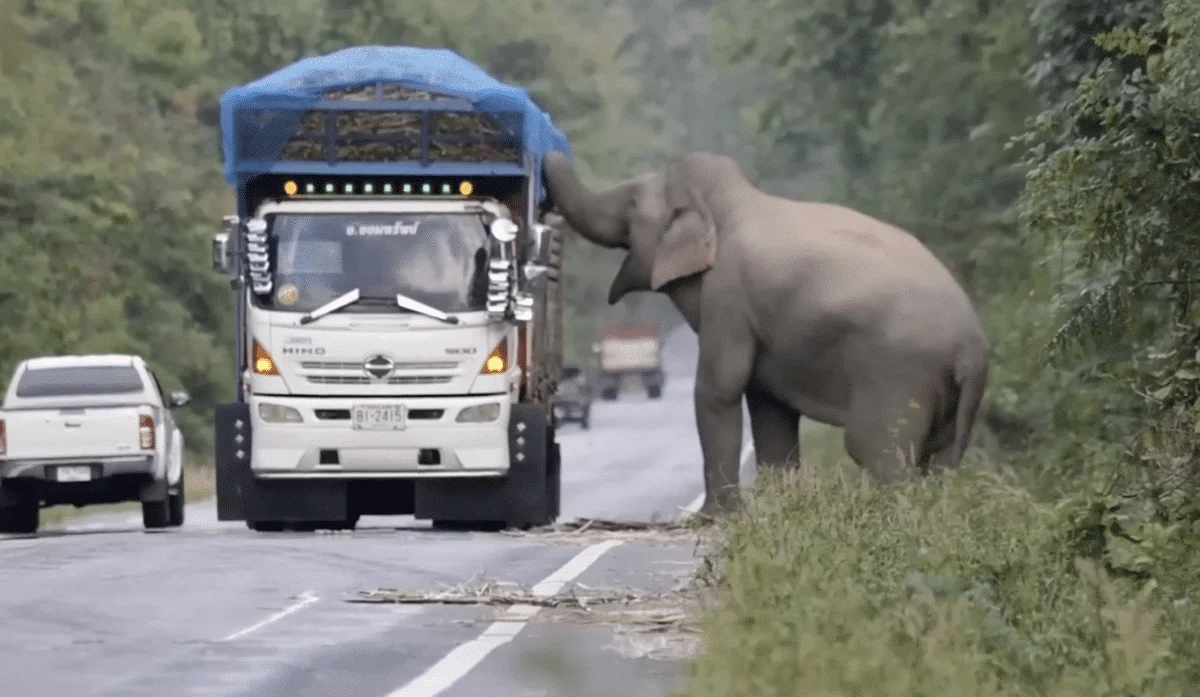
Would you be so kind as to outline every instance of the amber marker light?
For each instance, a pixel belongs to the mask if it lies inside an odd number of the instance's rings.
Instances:
[[[253,368],[255,373],[259,375],[274,376],[279,375],[278,369],[272,358],[264,347],[255,339],[253,342]]]
[[[485,361],[480,374],[488,375],[501,374],[506,370],[507,366],[508,342],[506,337],[494,348]]]
[[[289,196],[294,196],[298,190],[298,186],[296,182],[291,180],[287,180],[283,186],[285,194]]]
[[[473,184],[469,181],[462,181],[459,187],[459,191],[461,195],[465,196],[469,196],[473,191]]]

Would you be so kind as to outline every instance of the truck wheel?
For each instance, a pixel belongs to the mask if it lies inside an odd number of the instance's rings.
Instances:
[[[435,519],[431,521],[431,527],[438,530],[449,531],[459,531],[498,532],[504,529],[506,525],[504,521],[460,521]]]
[[[648,397],[653,400],[661,399],[662,388],[658,385],[648,386],[647,391]]]
[[[18,499],[18,504],[0,508],[0,533],[9,534],[30,534],[38,532],[40,512],[38,498],[22,494]]]
[[[168,494],[168,509],[169,526],[174,527],[178,527],[183,525],[185,517],[185,509],[186,505],[185,496],[185,475],[181,470],[177,493],[173,494]]]
[[[161,501],[145,501],[141,502],[142,510],[143,524],[145,529],[156,529],[165,528],[170,525],[170,512],[169,499],[165,499]]]
[[[257,532],[282,532],[286,525],[280,521],[245,521],[248,528]]]
[[[602,399],[606,401],[615,401],[618,396],[618,388],[604,388],[601,393]]]

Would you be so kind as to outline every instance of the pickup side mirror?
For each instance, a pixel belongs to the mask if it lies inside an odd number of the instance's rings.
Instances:
[[[170,396],[170,407],[180,407],[184,406],[190,402],[190,395],[184,391],[172,392]]]

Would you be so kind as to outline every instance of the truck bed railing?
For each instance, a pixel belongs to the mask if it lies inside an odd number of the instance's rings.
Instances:
[[[238,170],[248,173],[276,169],[275,163],[321,163],[330,167],[347,163],[410,163],[426,166],[437,163],[461,163],[511,165],[520,168],[523,163],[523,113],[515,111],[480,111],[468,100],[394,83],[380,82],[328,91],[320,101],[300,104],[286,97],[262,96],[234,114]]]

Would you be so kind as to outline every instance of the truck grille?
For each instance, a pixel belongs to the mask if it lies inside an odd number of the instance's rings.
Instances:
[[[433,385],[450,383],[454,376],[450,375],[414,375],[412,376],[393,376],[387,379],[386,384],[393,385]],[[371,385],[371,380],[364,376],[314,375],[310,375],[305,377],[311,384],[334,385]]]
[[[409,409],[407,412],[407,418],[414,420],[436,420],[441,419],[444,414],[444,409],[429,409]],[[316,417],[321,420],[348,420],[352,417],[349,409],[316,409],[315,412]]]
[[[308,361],[303,361],[300,366],[306,370],[344,370],[361,372],[363,368],[362,362]],[[429,361],[425,362],[399,362],[394,364],[394,370],[452,370],[458,367],[458,363],[453,361]]]

